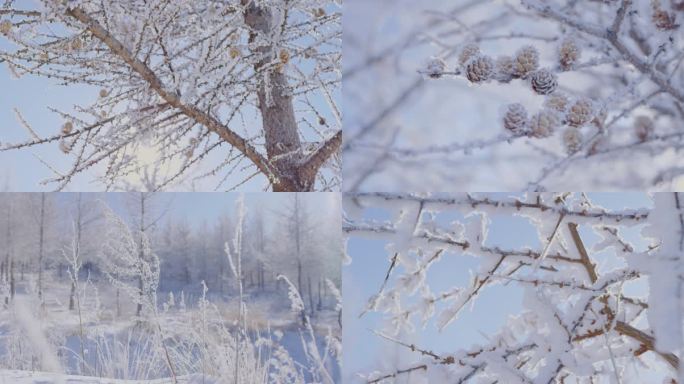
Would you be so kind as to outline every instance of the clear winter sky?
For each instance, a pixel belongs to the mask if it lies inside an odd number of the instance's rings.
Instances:
[[[2,64],[0,68],[0,144],[27,141],[30,137],[27,131],[19,123],[12,108],[18,108],[22,115],[40,135],[53,135],[59,132],[61,125],[65,122],[57,115],[47,110],[47,105],[69,112],[75,104],[83,104],[96,97],[96,90],[90,87],[72,86],[68,87],[58,86],[56,81],[27,76],[18,79],[13,78],[6,65]],[[70,158],[60,152],[56,143],[20,151],[0,152],[0,189],[14,191],[49,191],[55,187],[39,185],[40,181],[53,176],[49,168],[41,163],[40,159],[51,164],[57,169],[64,170],[71,164]],[[78,176],[66,190],[84,191],[103,190],[89,183],[90,179]],[[7,49],[7,43],[0,38],[0,49]]]
[[[352,263],[343,269],[344,321],[343,336],[345,351],[343,369],[345,382],[358,382],[353,379],[356,372],[368,373],[374,369],[391,368],[393,362],[402,362],[395,352],[395,345],[372,334],[371,329],[380,330],[382,315],[368,314],[358,319],[370,296],[377,293],[389,265],[388,256],[384,248],[386,242],[355,237],[347,242],[347,253],[352,257]],[[489,287],[480,294],[474,305],[464,312],[442,332],[438,332],[433,321],[423,330],[418,327],[415,336],[402,335],[404,340],[438,353],[465,348],[485,340],[485,335],[491,335],[503,325],[508,315],[520,312],[522,300],[522,290],[513,284]],[[524,218],[506,216],[494,216],[486,243],[516,249],[526,247],[539,248],[539,241],[535,230]],[[427,277],[433,292],[463,284],[470,280],[469,270],[478,266],[477,258],[456,253],[448,253],[443,256],[437,266],[431,269]],[[588,195],[595,204],[611,209],[651,207],[652,202],[646,193],[592,193]],[[382,220],[388,219],[388,211],[367,208],[364,218]],[[589,249],[599,237],[579,227]],[[458,217],[449,213],[437,217],[443,226]],[[626,231],[628,240],[637,242],[639,227]],[[414,356],[400,347],[400,356]],[[599,267],[609,267],[599,262]]]
[[[204,222],[212,225],[224,212],[235,212],[235,206],[240,194],[236,193],[164,193],[156,194],[155,204],[160,211],[168,207],[167,218],[186,219],[193,225],[199,225]],[[292,200],[292,194],[258,193],[244,193],[247,217],[255,210],[259,209],[268,216],[265,221],[267,225],[273,225],[276,219],[279,219],[278,213],[284,213]],[[307,207],[308,211],[326,225],[339,225],[335,217],[339,217],[339,196],[334,193],[310,193],[301,195],[302,201]],[[116,212],[123,217],[127,217],[130,212],[126,205],[126,193],[99,193],[91,195],[103,200]],[[66,203],[74,201],[76,193],[58,194],[60,200]]]

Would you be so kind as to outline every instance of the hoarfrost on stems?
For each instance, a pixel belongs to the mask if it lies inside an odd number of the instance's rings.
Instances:
[[[378,371],[358,373],[369,383],[397,381],[428,382],[448,377],[450,382],[491,381],[518,383],[553,383],[559,381],[634,382],[634,377],[681,381],[680,358],[684,345],[683,294],[681,281],[684,247],[684,207],[679,193],[644,194],[644,208],[603,208],[594,201],[594,195],[582,193],[459,194],[354,193],[346,197],[345,206],[386,211],[391,219],[382,223],[364,217],[346,220],[342,228],[349,238],[367,238],[385,242],[388,269],[376,271],[382,285],[361,314],[373,313],[381,319],[373,333],[408,354],[410,359],[396,365],[384,363]],[[479,316],[491,316],[483,291],[493,290],[496,286],[522,293],[522,305],[472,346],[457,342],[442,344],[437,351],[429,342],[413,337],[421,332],[417,325],[443,330],[454,325],[469,307]],[[529,226],[536,230],[538,242],[527,246],[512,246],[500,240],[512,238],[501,234],[503,222],[513,223],[507,229]],[[450,278],[438,271],[455,263],[469,266],[471,279]],[[364,258],[385,256],[353,253],[351,258]],[[613,194],[612,199],[621,199],[623,195]],[[469,319],[458,324],[466,327]],[[471,257],[479,261],[473,266]],[[448,258],[452,264],[441,263]]]

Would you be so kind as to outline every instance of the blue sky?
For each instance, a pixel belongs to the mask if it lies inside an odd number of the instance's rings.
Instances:
[[[167,218],[186,218],[191,225],[199,225],[204,222],[212,224],[223,214],[227,212],[235,212],[235,204],[241,193],[211,193],[207,192],[187,193],[179,193],[169,192],[156,194],[154,203],[161,211],[168,206]],[[248,214],[259,209],[267,215],[266,224],[273,225],[278,218],[277,214],[285,212],[292,199],[292,193],[245,193],[244,196]],[[308,210],[320,219],[324,217],[322,223],[330,223],[329,219],[339,213],[339,197],[334,193],[309,193],[300,195]],[[125,217],[130,214],[126,205],[126,193],[95,193],[85,194],[87,198],[95,198],[103,200],[116,212]],[[58,200],[64,203],[74,202],[76,193],[59,193]]]
[[[389,265],[384,241],[354,237],[347,242],[347,252],[352,258],[352,263],[343,269],[343,294],[345,311],[343,337],[346,351],[354,351],[344,355],[344,376],[350,383],[355,372],[368,372],[388,360],[388,353],[394,346],[371,333],[370,329],[379,329],[382,323],[382,315],[366,314],[362,319],[358,318],[370,296],[377,293]],[[440,333],[432,321],[424,330],[419,328],[415,335],[405,336],[409,341],[438,353],[467,347],[485,340],[483,335],[491,334],[503,325],[508,315],[516,313],[521,309],[522,290],[512,285],[495,285],[483,291],[471,310],[463,312],[461,316]],[[523,218],[498,215],[493,217],[487,242],[491,245],[500,245],[506,248],[539,247],[539,241],[533,226]],[[433,292],[463,284],[470,280],[470,270],[480,265],[475,257],[454,253],[447,253],[441,259],[438,267],[433,267],[427,277]],[[590,193],[589,197],[594,203],[609,209],[650,207],[652,202],[646,193]],[[381,220],[388,219],[388,212],[380,209],[366,209],[363,218]],[[579,228],[588,248],[599,238],[585,228]],[[446,212],[438,216],[438,220],[442,225],[452,221],[460,215]],[[637,241],[638,227],[626,235],[630,240]]]
[[[64,121],[57,115],[47,110],[48,106],[67,111],[71,110],[75,104],[82,104],[96,97],[96,90],[90,87],[80,86],[61,87],[56,81],[28,76],[17,79],[12,76],[6,65],[2,64],[0,68],[0,106],[0,143],[12,143],[30,140],[29,133],[19,123],[12,108],[16,107],[31,126],[41,135],[53,135],[59,132]],[[51,164],[58,169],[66,169],[71,163],[70,158],[59,151],[57,144],[54,143],[19,151],[0,152],[0,186],[11,191],[50,191],[55,187],[40,185],[40,181],[53,176],[52,172],[40,161],[38,157]],[[79,175],[66,190],[85,191],[101,190],[102,188],[90,183],[91,179]],[[6,49],[7,43],[0,38],[0,49]]]

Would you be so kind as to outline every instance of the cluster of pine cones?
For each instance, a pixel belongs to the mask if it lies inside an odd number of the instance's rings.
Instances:
[[[480,83],[493,80],[503,83],[507,83],[514,79],[521,79],[528,80],[533,90],[540,95],[547,95],[553,93],[558,86],[557,76],[552,70],[545,68],[540,68],[539,54],[536,48],[530,45],[522,47],[512,56],[505,55],[494,58],[482,53],[478,45],[471,43],[463,47],[458,58],[460,72],[472,83]],[[577,63],[581,52],[579,46],[574,39],[569,38],[563,41],[559,47],[558,58],[560,70],[570,70]],[[438,58],[433,58],[427,65],[425,71],[430,78],[441,78],[448,70],[446,62]]]
[[[582,149],[583,143],[582,128],[591,124],[602,130],[605,114],[595,102],[587,98],[572,98],[558,90],[558,79],[556,72],[569,71],[575,68],[581,56],[581,47],[573,37],[567,37],[560,42],[557,52],[557,65],[555,70],[540,67],[539,53],[535,47],[528,45],[521,48],[512,56],[500,56],[495,59],[482,53],[479,46],[473,43],[465,45],[461,50],[458,59],[458,68],[452,73],[461,73],[472,83],[480,83],[493,80],[502,83],[507,83],[515,79],[521,79],[527,81],[536,94],[545,96],[544,106],[540,111],[530,116],[522,104],[516,103],[507,106],[503,118],[504,128],[516,136],[525,136],[539,138],[549,137],[560,129],[565,128],[561,137],[567,152],[572,154]],[[654,130],[653,123],[648,117],[640,117],[635,120],[634,131],[637,140],[643,142],[652,138]],[[439,78],[449,73],[447,63],[440,58],[433,58],[427,65],[426,74],[432,78]]]
[[[599,109],[594,102],[586,98],[573,99],[561,92],[556,92],[546,97],[544,108],[530,118],[525,108],[518,103],[508,105],[503,117],[503,124],[506,129],[516,135],[540,138],[549,137],[561,127],[568,126],[563,134],[563,141],[568,152],[572,153],[580,149],[582,138],[581,128],[591,122],[597,121],[599,117]]]

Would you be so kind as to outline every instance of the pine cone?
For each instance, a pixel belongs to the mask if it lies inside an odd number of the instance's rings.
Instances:
[[[538,52],[535,47],[527,45],[521,48],[516,54],[515,60],[514,75],[517,77],[523,78],[527,76],[530,72],[534,71],[538,68],[539,64],[539,56]]]
[[[576,128],[572,127],[568,127],[563,134],[563,143],[565,147],[568,154],[572,154],[576,152],[581,148],[582,142],[582,134],[580,130]]]
[[[665,10],[661,7],[660,1],[654,0],[652,3],[653,12],[652,16],[652,20],[655,26],[659,29],[664,31],[677,29],[680,25],[675,23],[675,15],[672,13]]]
[[[486,56],[479,56],[472,59],[468,62],[466,69],[466,75],[468,80],[475,83],[485,81],[489,79],[493,76],[494,72],[494,65],[493,61],[490,57]]]
[[[570,102],[569,98],[566,94],[559,92],[555,92],[552,94],[547,96],[545,100],[544,105],[546,108],[554,110],[558,112],[564,113],[567,109]]]
[[[8,34],[12,29],[13,28],[13,24],[11,22],[7,20],[2,20],[4,21],[0,22],[0,33],[4,35]]]
[[[318,18],[324,17],[326,14],[326,13],[325,9],[321,8],[315,8],[313,12],[314,16]]]
[[[531,76],[531,81],[532,87],[537,94],[546,95],[552,93],[556,90],[558,84],[556,75],[547,69],[539,69],[541,70],[534,71]]]
[[[478,45],[474,43],[470,43],[463,47],[459,56],[459,62],[461,66],[465,66],[470,59],[476,57],[480,55],[480,50]]]
[[[637,137],[640,142],[644,142],[651,138],[654,132],[654,123],[649,117],[645,116],[638,116],[634,121],[634,131]]]
[[[541,138],[547,137],[551,135],[559,125],[559,119],[556,113],[548,110],[543,110],[533,116],[530,122],[530,128],[531,130],[530,135],[534,137]]]
[[[508,130],[515,134],[521,134],[527,131],[528,127],[528,119],[527,112],[523,105],[516,103],[508,105],[503,121],[504,127]]]
[[[567,38],[561,42],[559,50],[559,61],[560,65],[563,70],[568,70],[572,69],[573,65],[578,61],[581,55],[581,49],[574,38]]]
[[[570,108],[568,112],[566,117],[568,124],[574,127],[579,127],[587,123],[592,120],[594,111],[593,104],[590,99],[580,99],[575,102]]]
[[[446,65],[445,61],[440,58],[431,58],[428,62],[426,66],[425,73],[431,78],[441,78],[446,69]]]
[[[65,139],[64,138],[59,141],[59,149],[65,154],[66,154],[70,153],[73,147],[73,142],[69,142]]]
[[[77,37],[73,39],[70,44],[70,48],[75,51],[79,50],[83,47],[83,43],[82,40],[78,37]]]
[[[68,121],[64,123],[61,130],[62,132],[62,134],[66,135],[71,133],[73,129],[73,123],[72,123]]]
[[[511,81],[514,77],[514,72],[515,62],[512,57],[508,56],[502,56],[497,58],[495,66],[496,78],[499,82],[507,83]]]
[[[281,63],[285,64],[289,63],[290,59],[290,52],[285,49],[281,49],[281,50],[279,53],[279,58]]]
[[[675,16],[669,12],[659,9],[654,11],[652,18],[655,25],[658,29],[666,31],[667,30],[673,30],[678,28],[680,25],[675,23]]]

